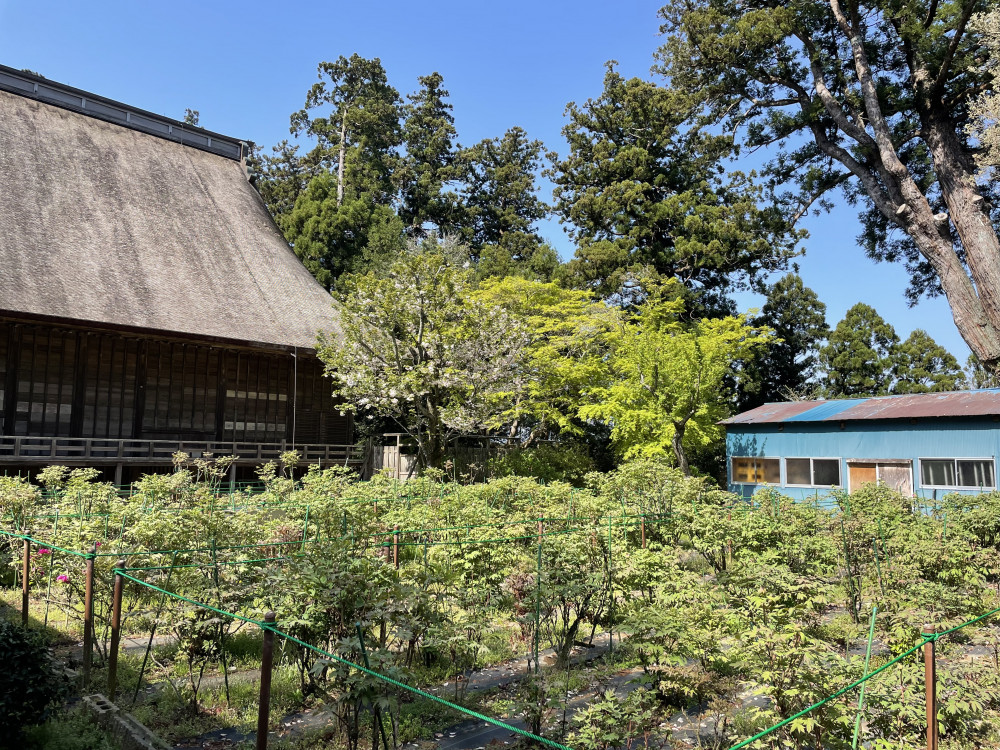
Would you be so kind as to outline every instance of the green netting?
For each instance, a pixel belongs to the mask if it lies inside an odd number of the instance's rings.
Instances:
[[[153,585],[134,577],[119,569],[114,570],[124,578],[166,595],[224,616],[243,621],[257,626],[287,640],[346,666],[359,671],[408,692],[433,701],[469,716],[553,748],[557,750],[573,750],[569,747],[451,702],[405,683],[302,641],[270,624],[220,609]]]

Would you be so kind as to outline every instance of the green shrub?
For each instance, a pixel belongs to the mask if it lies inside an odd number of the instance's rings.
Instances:
[[[533,477],[548,483],[559,481],[566,482],[575,486],[581,486],[585,475],[594,470],[594,464],[585,447],[577,443],[555,444],[545,443],[526,448],[512,448],[491,459],[489,463],[490,474],[495,477],[516,476]]]
[[[0,620],[0,663],[4,668],[3,678],[0,682],[0,747],[23,747],[22,732],[24,728],[45,721],[52,706],[63,693],[64,682],[56,676],[54,660],[41,635],[9,621]]]

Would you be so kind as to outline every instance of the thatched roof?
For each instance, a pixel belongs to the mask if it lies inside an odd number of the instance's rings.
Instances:
[[[335,329],[330,297],[293,254],[276,227],[239,161],[16,93],[0,90],[0,311],[278,346],[314,348],[318,329]]]

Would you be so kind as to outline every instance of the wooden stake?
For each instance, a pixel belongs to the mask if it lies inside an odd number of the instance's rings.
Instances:
[[[25,537],[23,541],[22,589],[22,604],[21,619],[22,625],[27,626],[29,621],[29,603],[30,581],[30,565],[31,549],[30,532],[25,530]]]
[[[263,634],[262,659],[260,685],[259,707],[256,740],[256,750],[267,750],[268,733],[273,654],[274,634],[272,630],[264,627]],[[268,611],[264,617],[264,622],[269,625],[273,625],[276,619],[274,611]]]
[[[116,562],[115,571],[111,621],[111,639],[109,651],[108,674],[108,699],[114,702],[117,686],[117,673],[119,650],[121,635],[121,615],[124,584],[125,580],[121,573],[127,563],[124,559],[120,559]]]
[[[392,556],[395,569],[399,570],[399,537],[400,527],[397,523],[394,527],[393,536],[393,541]]]
[[[938,728],[936,718],[937,711],[936,700],[936,685],[935,640],[929,640],[924,645],[925,680],[927,727],[927,750],[938,750]],[[923,636],[930,635],[935,632],[935,626],[931,624],[925,624],[923,628]]]
[[[87,556],[85,580],[83,655],[83,680],[85,686],[89,684],[90,673],[92,664],[94,628],[93,617],[93,603],[94,571],[96,551],[96,544],[94,544]]]
[[[643,515],[640,522],[641,538],[641,545],[644,550],[647,546],[646,540],[646,536],[645,515]]]

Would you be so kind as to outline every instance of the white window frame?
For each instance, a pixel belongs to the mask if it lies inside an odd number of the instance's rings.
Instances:
[[[748,482],[736,481],[733,477],[733,472],[732,461],[735,459],[753,459],[754,461],[763,460],[775,460],[778,462],[779,478],[778,484],[773,486],[781,486],[783,464],[780,456],[737,456],[729,455],[729,461],[728,468],[731,484],[758,486],[768,484],[767,482]]]
[[[984,491],[996,489],[997,477],[997,473],[996,458],[992,456],[988,457],[922,457],[918,458],[917,477],[920,483],[919,485],[921,489],[944,490]],[[930,461],[952,461],[955,465],[955,476],[958,477],[958,471],[957,462],[962,461],[974,461],[989,462],[993,468],[993,486],[984,485],[966,486],[957,485],[953,486],[947,485],[927,485],[923,484],[923,478],[922,465],[925,460]]]
[[[844,462],[842,457],[806,456],[788,456],[783,459],[782,466],[782,477],[786,482],[782,485],[786,487],[807,488],[826,488],[833,487],[844,488]],[[818,460],[838,461],[840,483],[833,485],[801,484],[792,484],[787,482],[787,462],[789,459],[794,460],[804,460],[808,459],[810,462],[810,480],[814,480],[814,474],[813,461]]]

